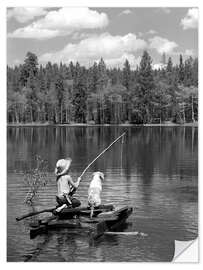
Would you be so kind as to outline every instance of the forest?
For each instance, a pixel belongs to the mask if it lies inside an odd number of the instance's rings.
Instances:
[[[174,64],[170,56],[160,69],[153,69],[152,59],[148,52],[144,51],[139,65],[134,71],[126,58],[123,68],[108,68],[102,58],[97,62],[88,68],[76,63],[71,62],[67,64],[62,63],[58,64],[49,62],[45,65],[39,65],[37,56],[31,52],[27,53],[23,64],[12,67],[7,66],[7,123],[12,124],[73,124],[77,123],[94,124],[155,124],[174,123],[181,124],[198,122],[198,59],[190,57],[184,60],[182,55],[179,55],[179,64]]]

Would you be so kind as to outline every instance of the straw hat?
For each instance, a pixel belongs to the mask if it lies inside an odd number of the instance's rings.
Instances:
[[[57,161],[55,169],[55,175],[58,176],[64,175],[69,170],[72,160],[72,159],[68,157],[69,158],[63,159],[61,159]]]

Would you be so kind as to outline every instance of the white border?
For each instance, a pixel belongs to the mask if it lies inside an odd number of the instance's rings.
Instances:
[[[187,0],[179,1],[175,0],[167,1],[161,0],[163,1],[157,0],[144,0],[140,1],[126,0],[117,0],[116,2],[113,0],[96,0],[98,1],[92,0],[68,0],[70,1],[62,0],[56,1],[50,0],[42,1],[38,0],[34,1],[16,0],[7,0],[5,6],[9,7],[16,6],[41,6],[39,7],[46,6],[54,7],[61,6],[79,6],[100,7],[195,7],[199,6],[200,2],[199,0]]]
[[[114,267],[118,268],[128,267],[132,269],[136,267],[146,269],[151,268],[160,269],[172,267],[178,269],[182,267],[186,270],[196,269],[202,268],[201,264],[186,264],[156,263],[127,263],[129,264],[121,263],[108,263],[104,264],[86,263],[81,264],[77,263],[64,265],[53,263],[43,263],[39,264],[33,263],[25,264],[27,263],[6,263],[6,194],[7,190],[6,185],[6,52],[6,7],[19,6],[48,6],[52,7],[61,6],[78,6],[101,7],[199,7],[199,29],[202,28],[202,1],[192,0],[194,1],[188,0],[179,1],[175,0],[167,1],[155,1],[145,0],[139,1],[127,0],[123,1],[119,0],[75,0],[60,0],[56,1],[52,0],[48,0],[44,1],[40,0],[31,1],[19,0],[3,0],[0,4],[0,36],[1,40],[0,47],[0,78],[1,86],[0,111],[0,133],[1,152],[0,161],[1,166],[0,175],[0,192],[1,190],[0,198],[1,202],[0,204],[1,208],[0,239],[0,264],[3,269],[10,269],[16,267],[21,269],[25,267],[36,269],[36,267],[49,267],[49,269],[56,269],[56,267],[67,267],[76,268],[84,267],[90,269],[107,267],[111,268]],[[202,114],[202,84],[201,75],[199,71],[200,86],[199,84],[199,105],[200,117]],[[202,37],[199,30],[199,54],[200,70],[202,71],[202,65],[201,48],[203,48]],[[199,124],[199,153],[202,149],[201,138],[202,129],[201,124],[201,118]],[[202,177],[201,166],[199,166],[199,186],[202,192],[201,175]],[[202,216],[199,210],[199,216],[200,224],[202,224]],[[199,206],[202,205],[202,200],[200,195],[199,198]],[[201,235],[201,227],[199,227],[199,232]],[[202,248],[200,246],[200,254]],[[201,156],[199,154],[199,161]]]

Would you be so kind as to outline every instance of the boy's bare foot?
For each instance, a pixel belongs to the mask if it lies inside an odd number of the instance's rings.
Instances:
[[[63,205],[59,207],[55,210],[57,213],[61,212],[62,209],[67,208],[67,206],[68,205],[64,204]]]

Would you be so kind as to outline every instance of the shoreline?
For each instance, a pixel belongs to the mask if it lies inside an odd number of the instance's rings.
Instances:
[[[58,124],[40,123],[27,123],[21,124],[13,123],[7,123],[7,127],[109,127],[113,126],[126,127],[186,127],[198,127],[198,122],[194,122],[196,123],[190,123],[180,124],[172,123],[154,124],[90,124],[82,123],[64,124]]]

